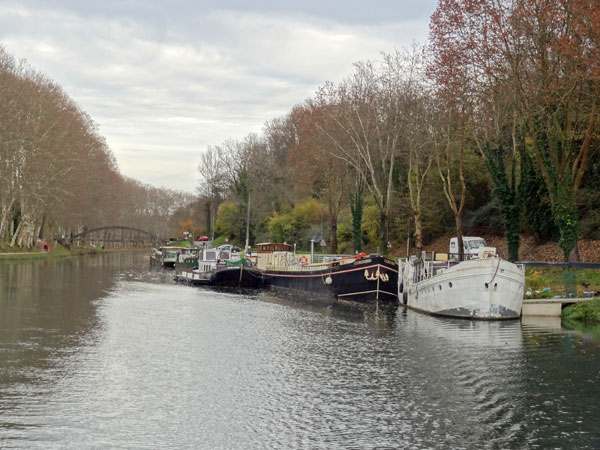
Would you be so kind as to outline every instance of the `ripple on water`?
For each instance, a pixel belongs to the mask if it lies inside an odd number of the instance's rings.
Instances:
[[[553,325],[531,325],[519,322],[481,322],[441,319],[403,310],[391,311],[337,304],[308,303],[261,293],[234,294],[172,284],[168,273],[146,271],[146,263],[124,261],[112,268],[86,264],[77,265],[79,288],[67,271],[54,271],[60,285],[43,298],[24,298],[20,304],[3,305],[10,321],[0,319],[0,355],[6,356],[0,370],[0,447],[37,448],[480,448],[564,447],[565,441],[580,448],[594,448],[600,435],[598,420],[600,354],[597,343]]]

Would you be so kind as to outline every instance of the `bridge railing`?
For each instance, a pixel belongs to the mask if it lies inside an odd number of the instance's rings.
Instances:
[[[67,235],[61,234],[54,237],[56,241],[69,248],[76,246],[80,247],[97,246],[115,248],[148,247],[163,242],[163,239],[151,233],[144,230],[126,226],[106,226],[85,230],[79,233]]]

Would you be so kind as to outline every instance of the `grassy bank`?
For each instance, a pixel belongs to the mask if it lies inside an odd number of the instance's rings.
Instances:
[[[585,290],[598,292],[600,289],[600,269],[567,269],[552,267],[526,267],[526,293],[531,291],[531,295],[527,295],[528,298],[551,298],[557,296],[566,296],[565,283],[571,283],[577,297],[582,297]]]

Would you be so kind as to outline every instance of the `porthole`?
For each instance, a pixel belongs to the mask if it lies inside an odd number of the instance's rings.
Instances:
[[[448,284],[451,289],[452,287],[452,282],[449,282]]]
[[[442,290],[442,286],[440,284],[439,286],[439,290],[441,291]]]
[[[485,288],[488,289],[489,287],[489,285],[486,281],[485,286]]]

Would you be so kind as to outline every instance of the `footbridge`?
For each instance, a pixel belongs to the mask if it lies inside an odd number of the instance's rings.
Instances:
[[[155,246],[165,241],[165,239],[150,232],[140,229],[132,227],[115,225],[88,229],[76,234],[56,236],[56,240],[68,248],[75,246],[81,247],[86,246],[102,246],[106,248],[119,248],[146,247]]]

